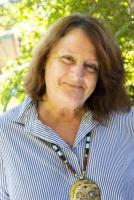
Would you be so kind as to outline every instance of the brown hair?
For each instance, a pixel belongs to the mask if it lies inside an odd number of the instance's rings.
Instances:
[[[41,41],[37,47],[33,56],[25,82],[26,93],[38,101],[41,100],[45,92],[44,69],[44,65],[47,59],[47,57],[51,50],[57,42],[71,30],[77,28],[82,29],[87,35],[90,39],[94,45],[96,49],[96,54],[99,64],[99,72],[98,79],[95,91],[92,94],[87,100],[86,103],[87,108],[91,110],[94,116],[98,121],[102,121],[102,119],[106,119],[111,111],[130,111],[130,100],[128,96],[124,87],[124,71],[123,60],[118,46],[113,40],[109,33],[100,22],[96,19],[91,17],[85,16],[79,14],[75,14],[63,18],[56,22],[50,29],[47,34]]]

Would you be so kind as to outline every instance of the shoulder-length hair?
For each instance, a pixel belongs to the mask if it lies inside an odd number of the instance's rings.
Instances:
[[[99,71],[97,84],[95,90],[85,103],[86,107],[91,110],[96,120],[100,121],[107,118],[112,111],[129,111],[131,106],[130,101],[125,89],[124,84],[124,69],[123,60],[118,45],[114,41],[111,36],[111,35],[98,20],[92,17],[85,16],[78,14],[75,14],[62,18],[53,25],[48,32],[43,38],[35,50],[25,81],[25,85],[26,93],[34,99],[38,101],[42,100],[44,94],[46,89],[45,85],[44,76],[44,66],[48,56],[51,50],[57,42],[69,32],[73,29],[78,28],[82,29],[87,35],[94,45],[96,50],[96,54],[99,65]]]

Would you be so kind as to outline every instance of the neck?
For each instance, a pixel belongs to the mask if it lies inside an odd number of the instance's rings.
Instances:
[[[51,117],[51,119],[55,120],[56,119],[57,121],[61,119],[62,119],[62,123],[63,121],[67,122],[68,120],[68,122],[72,120],[77,119],[81,120],[82,117],[85,112],[85,108],[81,107],[83,108],[75,108],[64,106],[59,105],[57,106],[53,104],[46,101],[43,101],[38,103],[38,113],[40,118],[45,120],[46,116],[48,117],[46,118]]]
[[[47,101],[42,101],[44,102],[39,102],[38,105],[37,110],[38,108],[38,114],[41,121],[46,125],[52,128],[64,141],[72,147],[81,121],[82,117],[85,112],[85,109],[83,108],[78,108],[80,109],[65,107],[57,106],[53,104],[48,103]]]

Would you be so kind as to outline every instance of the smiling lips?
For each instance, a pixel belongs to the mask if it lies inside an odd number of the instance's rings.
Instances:
[[[62,83],[72,88],[77,89],[81,89],[84,88],[80,85],[76,85],[64,82]]]

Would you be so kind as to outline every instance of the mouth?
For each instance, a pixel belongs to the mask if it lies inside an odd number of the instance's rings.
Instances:
[[[77,89],[81,89],[84,88],[80,85],[67,83],[65,82],[62,83],[64,84],[71,88]]]

